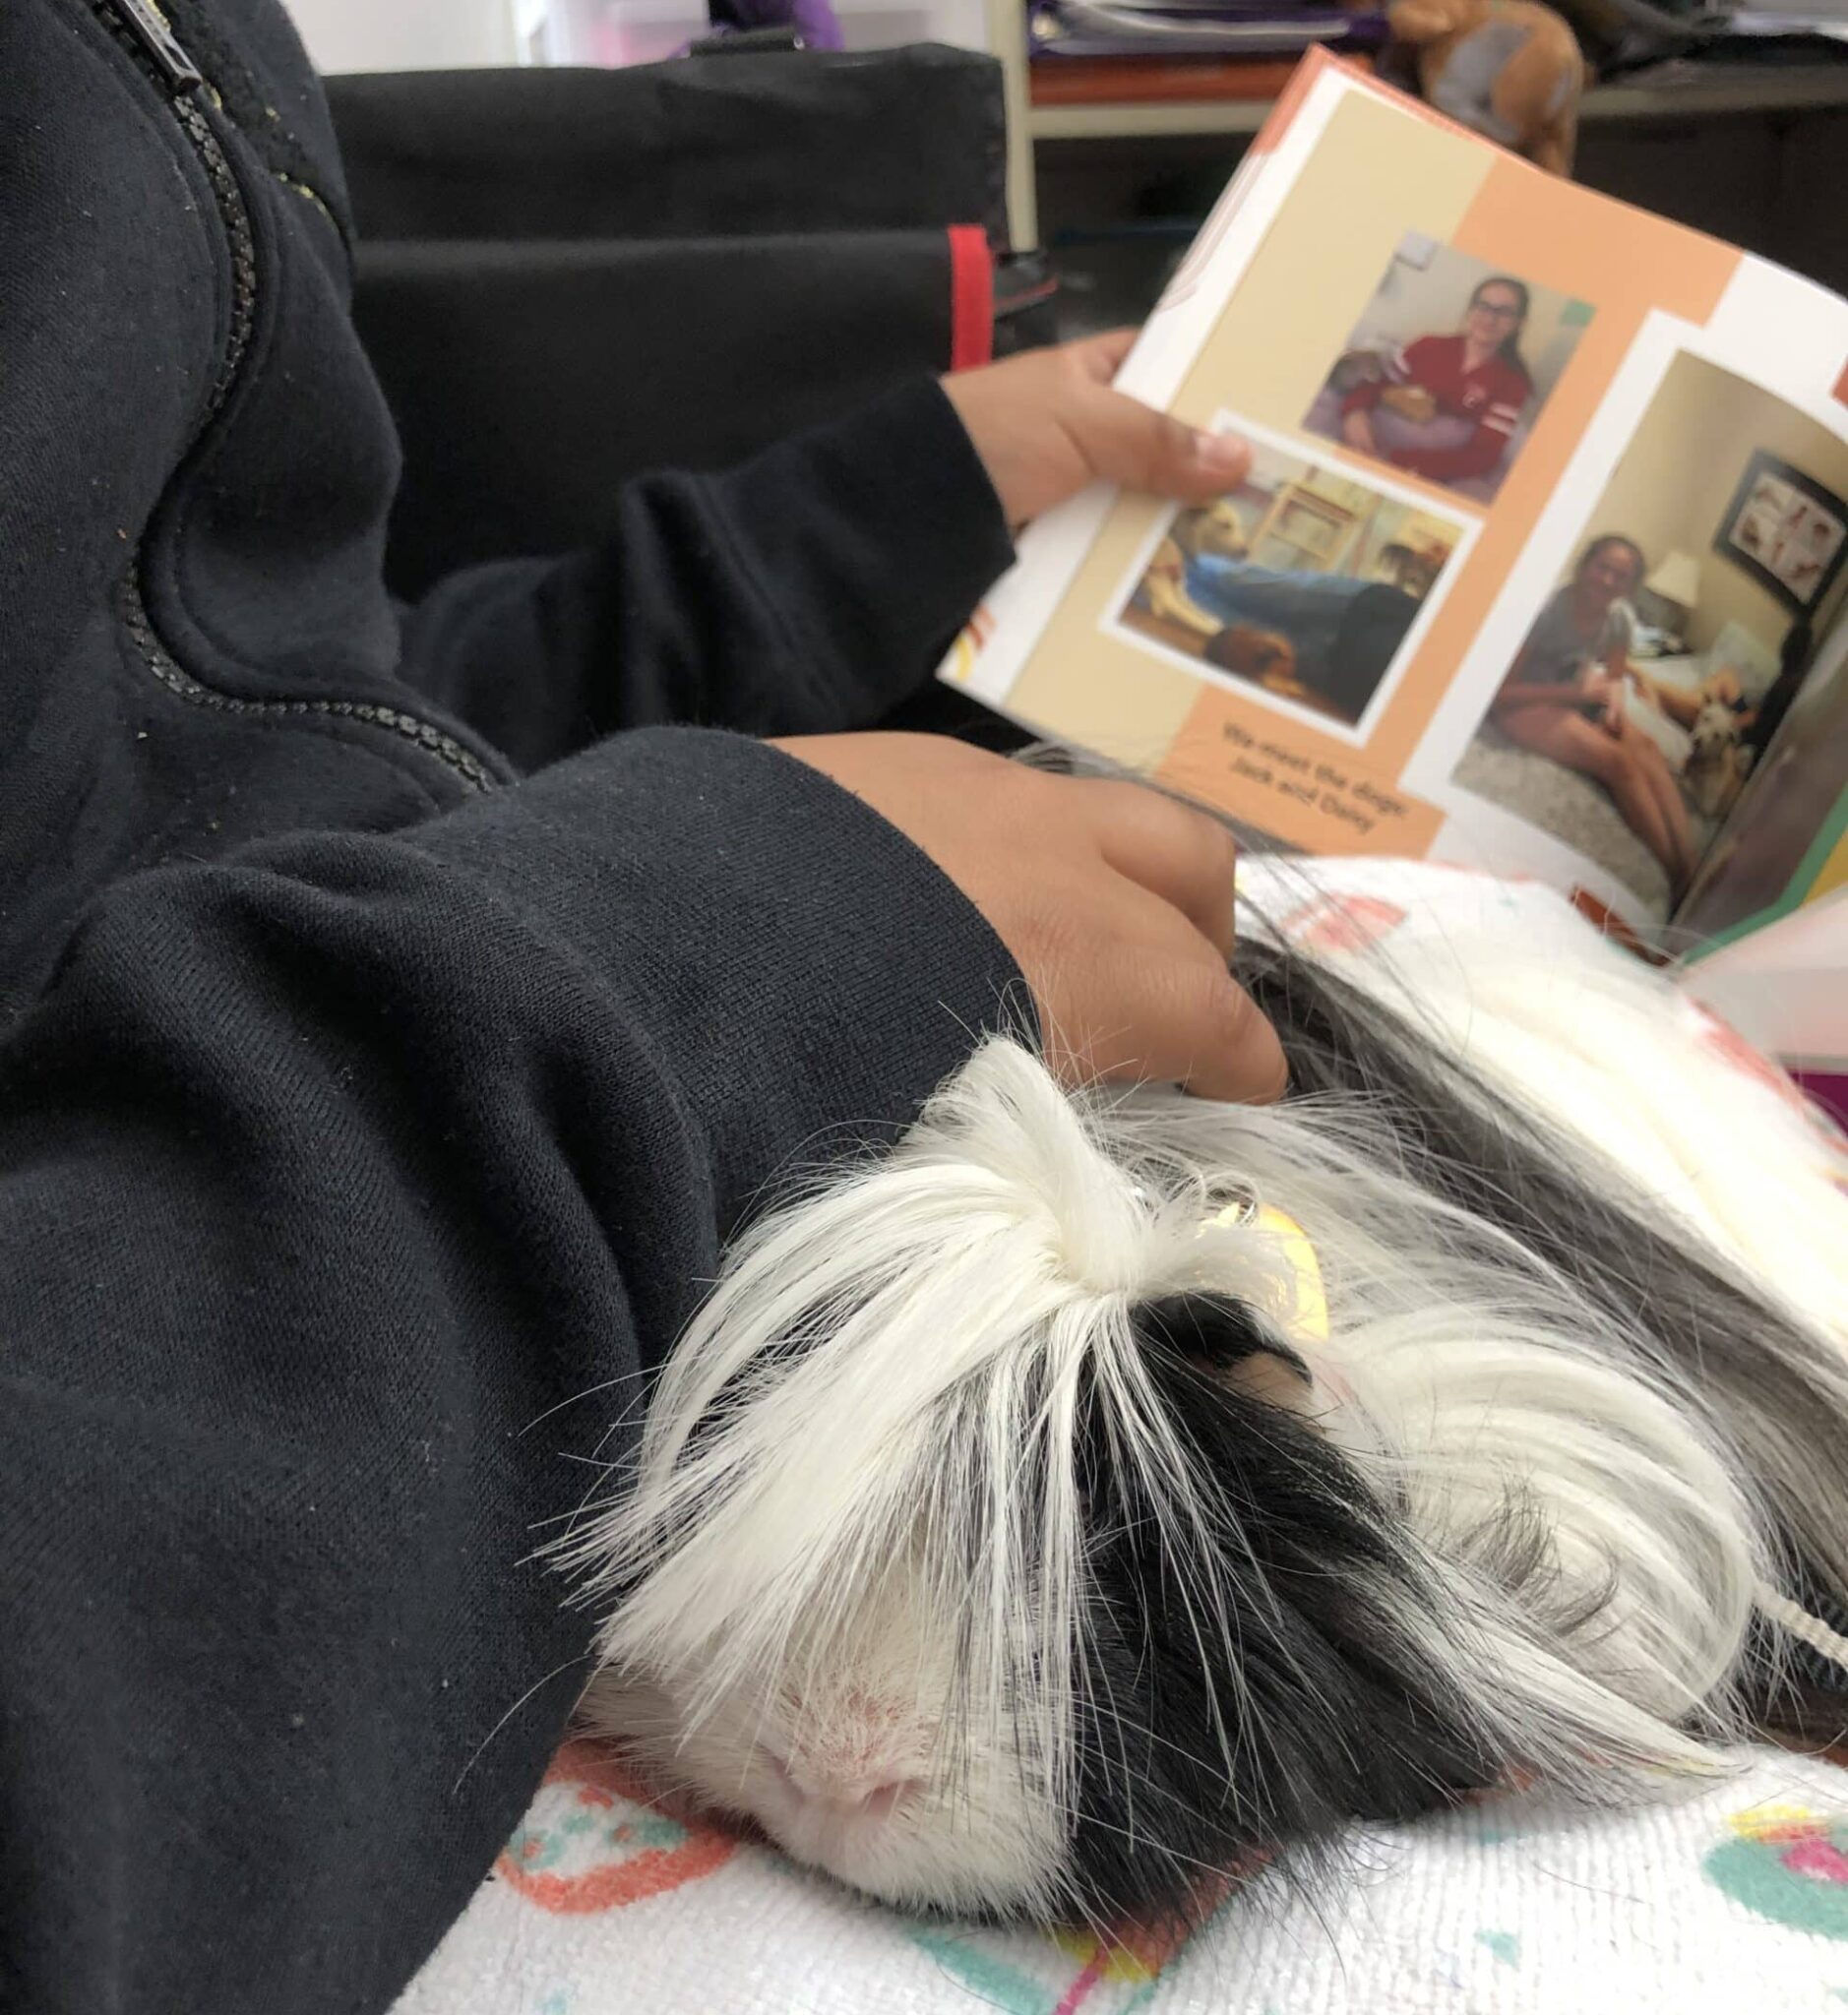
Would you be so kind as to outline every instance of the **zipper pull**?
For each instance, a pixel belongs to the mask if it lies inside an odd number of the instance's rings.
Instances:
[[[182,96],[203,86],[203,74],[194,66],[154,0],[108,0],[114,12],[154,66],[174,96]]]

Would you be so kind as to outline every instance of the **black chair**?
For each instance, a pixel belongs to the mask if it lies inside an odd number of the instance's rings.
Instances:
[[[1007,257],[1004,118],[999,66],[986,56],[931,46],[871,55],[790,52],[701,55],[630,71],[527,70],[334,78],[328,88],[348,172],[359,240],[356,318],[401,433],[406,464],[387,561],[393,589],[409,597],[447,571],[478,559],[565,550],[597,536],[622,478],[652,466],[719,466],[924,370],[947,371],[965,352],[1049,339],[1049,288],[1041,264]]]

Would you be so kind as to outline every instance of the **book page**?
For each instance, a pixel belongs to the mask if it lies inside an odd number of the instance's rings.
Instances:
[[[1745,788],[1675,920],[1678,932],[1708,954],[1824,899],[1848,897],[1848,621],[1832,632]],[[1841,1016],[1848,1022],[1847,986],[1840,996]]]
[[[1122,390],[1250,443],[1253,468],[1243,487],[1206,512],[1098,487],[1026,532],[1019,559],[953,651],[942,675],[1031,728],[1125,763],[1309,852],[1415,855],[1539,876],[1644,929],[1663,925],[1699,871],[1751,775],[1745,740],[1773,686],[1785,707],[1848,595],[1848,307],[1815,286],[1711,240],[1549,177],[1322,55],[1310,58],[1169,287],[1119,379]]]

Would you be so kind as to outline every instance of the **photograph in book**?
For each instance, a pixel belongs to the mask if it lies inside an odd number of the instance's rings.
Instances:
[[[1792,519],[1841,527],[1810,500],[1848,491],[1848,444],[1769,393],[1699,356],[1677,355],[1587,519],[1565,571],[1530,625],[1453,775],[1455,784],[1560,838],[1613,875],[1662,918],[1684,898],[1815,665],[1819,627],[1840,609],[1844,580],[1806,615],[1766,564],[1750,563],[1732,536],[1753,518],[1766,563],[1781,550],[1771,529]]]
[[[1393,494],[1328,460],[1317,461],[1269,441],[1229,413],[1220,413],[1214,429],[1242,435],[1254,450],[1250,473],[1237,490],[1210,507],[1179,510],[1160,524],[1151,550],[1140,559],[1114,619],[1117,632],[1151,651],[1173,656],[1286,707],[1356,727],[1374,704],[1457,550],[1465,525],[1414,494]]]
[[[1401,238],[1359,322],[1350,331],[1303,421],[1306,430],[1484,505],[1493,501],[1594,314],[1592,307],[1418,232]]]

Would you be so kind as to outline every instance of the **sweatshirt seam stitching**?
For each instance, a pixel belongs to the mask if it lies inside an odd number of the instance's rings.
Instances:
[[[319,740],[371,761],[402,783],[407,783],[427,809],[425,816],[437,817],[456,807],[435,794],[421,768],[401,762],[397,748],[375,742],[367,733],[353,732],[356,724],[321,714],[297,715],[278,712],[259,712],[239,717],[240,727],[253,727],[271,735],[307,732]],[[119,623],[114,626],[113,637],[128,695],[136,700],[150,690],[132,643]],[[156,679],[153,689],[181,720],[192,702]],[[263,834],[256,839],[280,838],[282,834]]]

